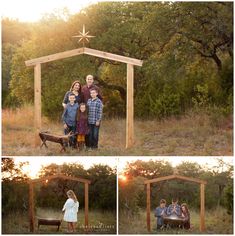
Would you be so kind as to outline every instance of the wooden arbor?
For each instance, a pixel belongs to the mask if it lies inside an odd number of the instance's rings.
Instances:
[[[34,123],[35,131],[35,146],[40,146],[40,140],[38,136],[41,129],[41,64],[56,60],[72,57],[78,55],[85,54],[102,58],[116,61],[128,64],[127,65],[127,104],[126,111],[127,109],[126,122],[126,149],[132,146],[134,142],[134,98],[133,100],[134,92],[134,65],[138,66],[142,66],[143,61],[128,57],[118,55],[84,47],[82,48],[76,49],[50,55],[25,61],[26,66],[34,66],[34,105],[35,115],[34,113],[35,119]]]
[[[205,229],[205,187],[206,181],[200,180],[201,179],[192,178],[184,176],[176,175],[175,174],[169,176],[161,177],[149,180],[147,180],[144,182],[147,186],[147,202],[146,200],[147,206],[147,229],[150,233],[151,229],[150,218],[151,205],[150,198],[150,193],[151,189],[150,188],[150,184],[153,183],[169,180],[176,179],[192,182],[199,184],[200,184],[200,230],[202,233]]]
[[[88,216],[89,192],[89,185],[91,182],[91,181],[86,179],[68,176],[61,174],[56,174],[58,175],[53,175],[48,177],[38,178],[40,179],[35,179],[28,181],[29,185],[29,222],[30,232],[34,232],[35,230],[35,221],[34,202],[34,184],[45,181],[47,182],[50,180],[58,178],[68,180],[80,182],[84,183],[85,187],[85,224],[86,230],[88,227]]]

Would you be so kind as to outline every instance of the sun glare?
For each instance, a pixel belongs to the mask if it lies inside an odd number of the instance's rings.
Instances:
[[[34,179],[38,177],[38,174],[42,166],[40,165],[34,165],[26,164],[24,165],[23,165],[21,169],[23,170],[21,171],[29,177],[29,178]]]
[[[119,175],[119,179],[124,182],[128,181],[127,180],[127,177],[124,175]]]
[[[85,169],[89,169],[91,166],[99,164],[103,165],[107,165],[111,167],[112,168],[116,168],[116,159],[106,159],[100,160],[99,158],[93,157],[91,156],[88,161],[86,158],[68,157],[63,157],[57,158],[53,157],[41,158],[23,157],[19,158],[17,157],[13,158],[15,162],[19,167],[22,162],[28,162],[21,167],[23,173],[27,175],[29,178],[34,179],[39,177],[39,173],[42,168],[51,164],[54,163],[58,165],[61,165],[65,163],[73,164],[71,163],[78,164],[82,164]]]
[[[43,1],[21,0],[22,1],[14,0],[7,0],[9,1],[4,1],[1,5],[1,14],[3,17],[7,17],[11,18],[18,19],[22,21],[34,22],[40,20],[43,16],[43,15],[52,13],[59,10],[66,9],[68,10],[70,14],[74,14],[77,13],[84,8],[90,5],[98,2],[98,0],[56,0],[58,1],[51,0]]]

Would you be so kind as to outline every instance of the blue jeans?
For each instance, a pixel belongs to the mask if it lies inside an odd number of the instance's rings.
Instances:
[[[75,132],[76,134],[76,126],[71,126],[67,125],[67,129],[64,129],[64,133],[65,135],[70,134],[68,133],[72,131],[74,135]],[[71,136],[73,137],[70,137],[69,141],[69,145],[73,147],[77,146],[76,145],[76,136]]]
[[[93,148],[98,148],[99,131],[99,126],[97,126],[94,124],[89,124],[89,143],[88,147]]]

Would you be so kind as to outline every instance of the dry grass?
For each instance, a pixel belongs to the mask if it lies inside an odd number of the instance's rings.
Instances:
[[[206,231],[202,234],[233,234],[233,221],[232,216],[227,214],[225,209],[221,208],[215,209],[217,210],[206,211],[205,219]],[[146,212],[143,210],[141,210],[139,215],[129,217],[123,212],[119,213],[119,234],[146,234],[148,233],[146,225]],[[193,211],[190,212],[191,218],[191,230],[175,229],[169,229],[160,231],[160,230],[156,231],[156,220],[154,216],[154,211],[152,211],[151,216],[151,225],[152,231],[149,233],[154,234],[200,234],[199,227],[199,212]]]
[[[7,110],[3,110],[2,115],[2,154],[5,156],[13,156],[20,155],[24,156],[37,155],[92,155],[110,156],[131,155],[137,156],[150,155],[156,156],[163,155],[170,156],[206,155],[204,156],[217,155],[233,155],[233,118],[228,118],[220,117],[215,124],[211,118],[204,114],[197,115],[192,113],[179,119],[172,118],[162,121],[153,120],[143,121],[139,120],[135,121],[135,144],[133,148],[125,149],[125,119],[103,120],[100,132],[99,150],[89,152],[85,151],[79,152],[76,150],[69,150],[65,153],[60,153],[60,144],[48,143],[49,149],[41,148],[34,148],[33,117],[33,110],[30,105],[15,111]],[[63,133],[62,123],[52,122],[43,117],[43,130],[49,130],[54,133],[61,134]]]
[[[89,213],[89,234],[116,234],[116,212],[105,212],[90,210]],[[25,234],[29,233],[29,226],[28,213],[19,213],[15,212],[8,215],[9,216],[2,217],[2,234]],[[67,229],[66,222],[62,222],[62,224],[59,231],[57,233],[57,226],[47,226],[41,225],[39,229],[37,229],[37,223],[34,228],[36,229],[35,234],[62,234],[66,233]],[[61,219],[62,215],[60,211],[56,210],[43,208],[44,209],[37,209],[36,216],[43,218],[50,218]],[[82,234],[86,233],[84,229],[84,210],[79,210],[78,214],[78,218],[77,229],[76,234]]]

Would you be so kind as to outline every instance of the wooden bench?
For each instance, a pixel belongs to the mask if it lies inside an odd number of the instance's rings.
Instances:
[[[38,218],[38,231],[41,224],[42,225],[48,225],[57,226],[57,231],[59,231],[60,226],[62,222],[63,221],[58,219],[44,218]]]
[[[60,152],[66,151],[66,148],[68,145],[70,137],[71,137],[78,134],[74,134],[70,133],[67,135],[59,135],[53,134],[47,131],[43,132],[40,132],[39,135],[42,141],[41,148],[44,146],[47,148],[48,148],[46,141],[54,142],[55,143],[59,143],[61,145],[61,149]]]

